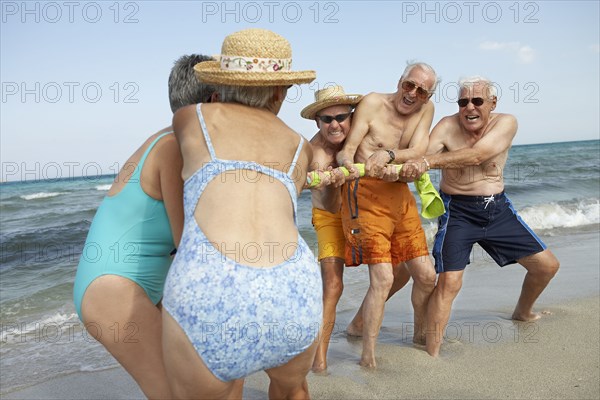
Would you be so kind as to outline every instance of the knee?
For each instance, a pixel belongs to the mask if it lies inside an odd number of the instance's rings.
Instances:
[[[455,298],[458,294],[462,286],[462,280],[454,279],[440,279],[436,287],[436,291],[444,298]]]
[[[531,266],[527,271],[540,278],[549,280],[553,278],[556,274],[560,268],[560,264],[557,258],[550,252],[547,256],[542,259],[544,261],[538,261],[538,264]]]
[[[394,281],[394,276],[391,271],[388,273],[383,273],[379,274],[374,278],[371,279],[370,286],[373,290],[385,292],[386,296],[392,286]]]
[[[336,279],[325,280],[323,286],[323,294],[324,298],[336,301],[340,298],[344,288],[343,281]]]
[[[430,288],[432,291],[435,286],[436,280],[436,273],[432,266],[431,268],[422,268],[413,275],[413,279],[416,284],[422,287],[426,288]]]
[[[545,266],[544,271],[545,271],[545,275],[550,279],[552,279],[557,273],[560,267],[560,263],[558,259],[554,256],[552,256],[552,257]]]

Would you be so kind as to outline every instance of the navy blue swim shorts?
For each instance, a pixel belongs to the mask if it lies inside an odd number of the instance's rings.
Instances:
[[[519,259],[545,250],[546,246],[518,215],[511,202],[504,192],[490,196],[449,195],[440,191],[446,210],[445,214],[438,218],[438,231],[435,238],[433,253],[437,273],[463,270],[470,261],[470,254],[474,243],[478,243],[494,260],[498,265],[503,266],[514,263]]]

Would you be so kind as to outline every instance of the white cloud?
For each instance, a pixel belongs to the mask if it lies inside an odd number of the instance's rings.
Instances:
[[[518,53],[519,61],[524,64],[529,64],[533,62],[535,58],[535,54],[533,49],[529,46],[525,45],[526,46],[523,46],[518,49]]]
[[[513,54],[517,57],[518,62],[525,64],[529,64],[534,62],[535,58],[535,53],[534,49],[527,45],[524,45],[519,42],[505,42],[489,41],[485,41],[479,44],[479,48],[486,51],[506,51]]]
[[[589,48],[592,52],[599,53],[600,51],[600,44],[596,43],[589,46]]]

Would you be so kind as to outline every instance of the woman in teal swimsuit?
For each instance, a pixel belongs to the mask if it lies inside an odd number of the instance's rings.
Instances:
[[[78,267],[74,285],[74,301],[77,313],[87,329],[121,364],[132,376],[148,398],[172,398],[163,363],[161,340],[162,324],[160,306],[165,279],[172,260],[171,254],[180,241],[183,222],[181,169],[182,161],[177,142],[169,127],[151,136],[127,161],[98,209],[90,228]],[[211,58],[204,56],[193,55],[181,57],[174,66],[169,79],[169,95],[173,112],[186,105],[209,101],[214,88],[198,84],[193,71],[193,65]]]

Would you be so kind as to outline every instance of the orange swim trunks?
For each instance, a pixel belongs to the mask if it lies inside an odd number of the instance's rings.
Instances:
[[[389,263],[396,264],[429,254],[425,237],[415,200],[406,183],[402,182],[387,182],[373,178],[361,178],[345,183],[342,192],[342,218],[346,241],[345,256],[345,262],[347,266],[356,266],[362,264]]]
[[[329,257],[333,257],[344,258],[345,250],[345,242],[344,233],[342,227],[342,221],[340,212],[335,214],[316,208],[312,208],[312,223],[317,235],[318,247],[318,260]]]

